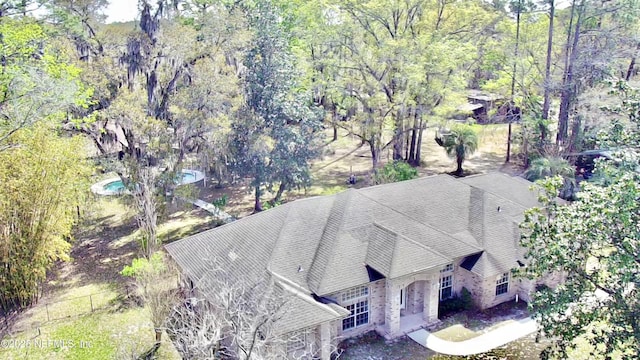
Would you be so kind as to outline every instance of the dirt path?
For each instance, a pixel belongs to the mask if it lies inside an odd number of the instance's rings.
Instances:
[[[72,259],[70,262],[59,262],[48,275],[48,279],[44,286],[44,294],[49,297],[55,296],[58,291],[72,287],[76,287],[99,283],[117,283],[125,280],[119,273],[126,264],[130,263],[136,254],[138,246],[136,242],[128,238],[136,230],[137,226],[132,212],[127,209],[126,205],[114,198],[107,199],[98,197],[93,205],[87,210],[86,217],[74,235],[75,239],[70,255]]]

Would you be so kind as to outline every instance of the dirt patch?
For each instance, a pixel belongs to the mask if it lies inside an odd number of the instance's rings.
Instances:
[[[48,272],[46,281],[42,286],[42,295],[39,304],[59,301],[78,289],[89,288],[93,285],[108,286],[118,293],[125,292],[130,280],[123,277],[120,273],[124,266],[130,264],[133,259],[139,256],[139,245],[136,237],[137,225],[133,211],[127,206],[127,197],[97,197],[83,215],[83,220],[76,230],[74,237],[75,241],[70,254],[71,260],[67,262],[60,261]],[[217,222],[204,211],[195,208],[190,204],[182,206],[173,204],[166,209],[171,212],[157,230],[159,238],[165,242],[172,241],[217,226]]]
[[[520,301],[517,303],[513,301],[509,301],[498,305],[494,307],[480,311],[469,310],[465,311],[461,311],[446,317],[442,318],[440,323],[427,330],[434,332],[441,330],[454,325],[461,325],[472,331],[478,332],[482,332],[496,324],[508,320],[516,320],[525,318],[529,316],[526,302]]]
[[[402,337],[395,340],[388,341],[373,331],[354,338],[348,339],[342,342],[339,347],[339,353],[341,354],[338,359],[343,360],[414,360],[429,358],[435,355],[436,353],[423,347],[407,337]]]

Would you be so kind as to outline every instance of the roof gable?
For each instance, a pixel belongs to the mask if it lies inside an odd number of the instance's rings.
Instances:
[[[414,273],[419,271],[444,265],[450,262],[450,260],[423,245],[412,241],[407,238],[397,234],[377,224],[374,224],[366,256],[365,263],[388,278],[395,278]]]
[[[467,265],[474,272],[486,277],[511,268],[521,256],[518,245],[519,235],[517,225],[525,208],[530,206],[536,195],[528,190],[531,183],[500,174],[489,174],[457,180],[447,175],[441,175],[356,190],[352,189],[336,195],[298,200],[184,239],[167,245],[166,249],[193,281],[207,275],[207,259],[223,259],[222,266],[233,276],[241,277],[267,271],[287,279],[305,291],[322,296],[370,282],[372,269],[386,277],[392,278],[449,263],[455,259],[481,254]]]

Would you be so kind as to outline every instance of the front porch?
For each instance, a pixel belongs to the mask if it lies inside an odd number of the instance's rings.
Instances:
[[[421,313],[412,314],[400,317],[400,325],[399,329],[396,333],[392,333],[389,327],[385,325],[376,326],[375,330],[378,334],[389,340],[397,337],[406,335],[417,330],[431,327],[441,322],[437,319],[434,321],[428,321],[424,319],[422,311]]]
[[[387,279],[385,286],[385,305],[384,324],[376,327],[376,332],[387,339],[390,339],[405,335],[410,332],[433,325],[439,322],[438,317],[439,293],[439,273],[423,273],[404,278],[394,279]]]

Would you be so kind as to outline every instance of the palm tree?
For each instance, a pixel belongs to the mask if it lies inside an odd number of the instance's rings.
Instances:
[[[533,160],[524,175],[528,180],[533,181],[547,177],[560,176],[563,178],[563,185],[559,192],[558,196],[566,200],[576,200],[577,184],[575,178],[575,168],[565,159],[559,156],[551,156],[549,157],[541,157]]]
[[[561,157],[555,156],[549,157],[540,157],[533,160],[524,175],[528,180],[533,181],[547,177],[559,175],[564,178],[573,179],[574,177],[575,169],[568,161]]]
[[[448,155],[456,158],[457,166],[455,173],[458,176],[462,176],[463,172],[462,164],[467,157],[477,150],[478,144],[478,137],[474,129],[469,125],[456,125],[447,134],[436,133],[436,141],[440,146],[444,147]]]

